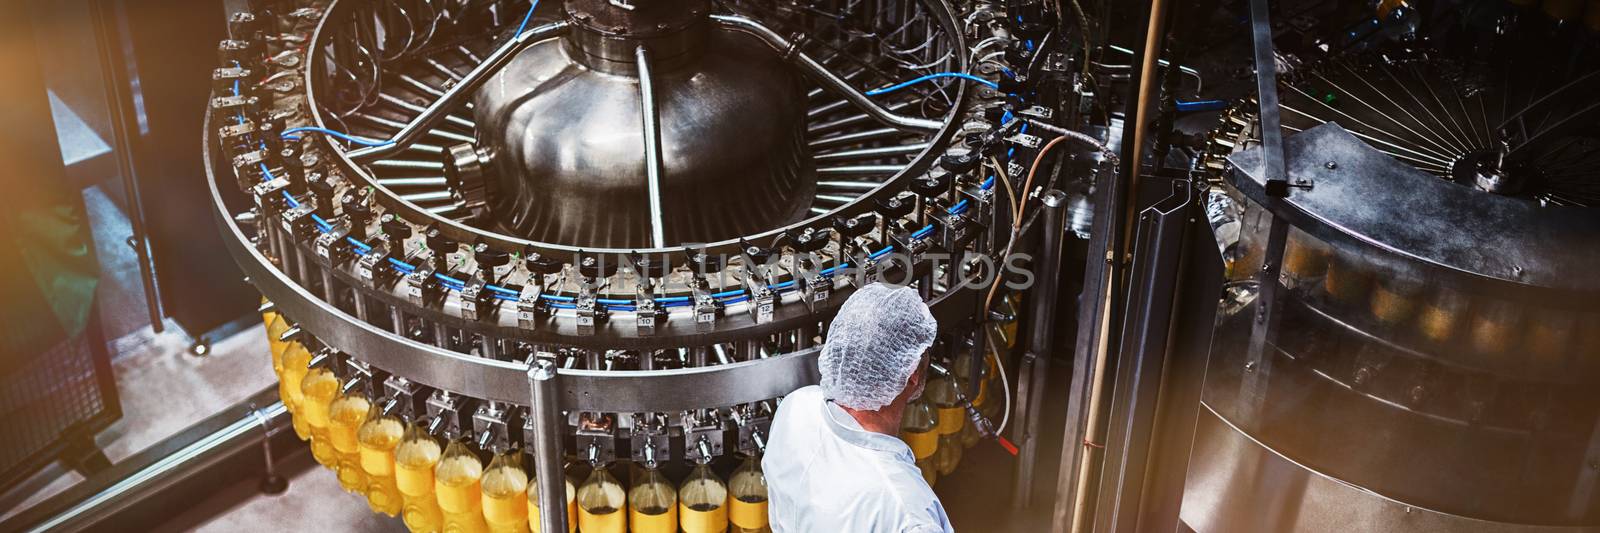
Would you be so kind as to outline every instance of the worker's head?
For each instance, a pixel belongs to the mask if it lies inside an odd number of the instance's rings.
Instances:
[[[937,324],[916,290],[876,283],[857,290],[843,305],[829,327],[827,341],[820,354],[821,387],[836,404],[856,410],[876,411],[902,397],[914,397],[922,387],[925,353],[935,339]]]

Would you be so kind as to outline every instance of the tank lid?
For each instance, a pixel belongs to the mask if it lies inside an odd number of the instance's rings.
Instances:
[[[653,68],[669,67],[690,57],[704,45],[711,7],[709,0],[569,0],[565,5],[566,14],[573,28],[568,41],[577,52],[580,60],[590,67],[609,72],[633,72],[637,48],[642,45],[649,50]]]

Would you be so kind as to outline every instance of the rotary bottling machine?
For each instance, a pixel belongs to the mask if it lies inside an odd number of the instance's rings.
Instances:
[[[817,380],[816,358],[828,319],[854,289],[872,281],[911,284],[929,301],[942,325],[934,363],[962,389],[941,426],[992,436],[1000,394],[985,394],[1016,313],[987,316],[1016,300],[1003,275],[1029,267],[1047,292],[1055,290],[1067,197],[1055,188],[1084,181],[1115,155],[1093,138],[1065,127],[1082,119],[1066,50],[1044,51],[1055,17],[1038,4],[887,2],[800,5],[760,2],[386,2],[343,0],[331,2],[262,2],[232,16],[213,81],[205,146],[219,218],[231,253],[262,294],[289,409],[322,461],[365,492],[317,434],[330,416],[314,404],[306,371],[376,405],[371,416],[394,416],[444,441],[462,441],[480,454],[527,453],[541,509],[562,509],[567,461],[603,468],[619,459],[645,465],[759,454],[778,397]],[[1046,138],[1070,139],[1087,155],[1067,179],[1037,164]],[[1048,254],[1030,263],[1006,263],[1006,253],[1039,247]],[[540,515],[545,530],[560,530],[570,518],[556,511]],[[1031,305],[1048,317],[1054,298],[1039,297]],[[1047,233],[1041,244],[1017,242]]]
[[[535,509],[563,509],[566,473],[618,465],[714,465],[725,476],[737,456],[758,456],[780,398],[817,380],[815,359],[834,309],[862,284],[883,280],[917,287],[942,325],[931,366],[950,391],[933,393],[944,453],[999,436],[1015,460],[970,460],[962,469],[992,474],[979,483],[936,488],[1022,510],[990,526],[1017,531],[1593,531],[1600,523],[1599,315],[1600,135],[1600,1],[1519,0],[1119,3],[1066,1],[600,1],[259,0],[231,17],[212,80],[204,147],[216,213],[229,252],[261,293],[285,403],[267,414],[291,419],[318,459],[382,513],[400,509],[374,499],[348,423],[386,417],[477,458],[523,456]],[[907,435],[929,480],[963,478],[951,459]],[[572,527],[567,512],[530,514],[535,530]],[[342,420],[328,400],[359,397],[366,411]]]

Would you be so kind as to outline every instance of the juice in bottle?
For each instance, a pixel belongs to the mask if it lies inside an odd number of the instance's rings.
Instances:
[[[443,514],[445,531],[474,532],[488,531],[481,509],[481,491],[480,482],[485,468],[479,459],[461,440],[452,440],[446,448],[434,472],[435,485],[434,490],[436,499]]]
[[[485,471],[481,481],[483,515],[491,533],[518,533],[528,531],[528,506],[524,503],[530,479],[520,464],[520,454],[503,452],[496,454]]]
[[[538,486],[536,477],[531,477],[528,485],[527,498],[528,514],[531,533],[539,533],[541,530]],[[571,479],[564,479],[568,533],[576,532],[577,524],[576,488]]]
[[[367,491],[367,477],[361,466],[359,445],[357,432],[366,420],[373,407],[371,403],[361,391],[354,390],[349,393],[341,396],[331,403],[329,409],[329,437],[337,458],[335,469],[341,486],[347,491],[362,494]]]
[[[656,467],[647,467],[640,470],[633,486],[628,493],[628,501],[631,529],[632,533],[675,533],[678,527],[677,490]]]
[[[771,533],[767,511],[768,496],[766,483],[758,458],[753,455],[747,457],[743,463],[730,477],[728,505],[729,509],[729,518],[732,533]]]
[[[579,529],[585,533],[621,533],[626,530],[627,518],[624,510],[626,494],[620,483],[603,467],[596,467],[586,481],[578,488],[576,500]]]
[[[687,533],[722,533],[728,529],[727,487],[719,477],[710,469],[709,464],[699,464],[691,472],[679,488],[679,508],[680,528]]]
[[[302,384],[308,370],[311,354],[301,342],[292,341],[286,344],[281,360],[282,366],[279,375],[279,389],[280,397],[286,408],[291,414],[293,428],[299,439],[307,441],[310,437],[310,428],[300,406],[303,399]]]
[[[937,413],[937,423],[936,430],[938,441],[935,463],[940,475],[947,475],[953,472],[960,460],[964,449],[960,441],[960,432],[966,419],[965,409],[957,400],[956,381],[942,375],[931,379],[927,389],[927,399],[932,402]]]
[[[301,384],[302,397],[299,414],[305,418],[311,437],[311,449],[313,457],[319,464],[333,469],[337,464],[337,456],[329,437],[330,415],[330,405],[340,392],[341,382],[331,370],[319,367],[308,371]]]
[[[931,486],[936,482],[938,474],[935,458],[939,443],[937,431],[938,420],[936,412],[924,396],[916,399],[907,405],[902,422],[901,437],[911,449],[924,478]]]
[[[287,321],[281,316],[271,311],[262,314],[263,315],[273,369],[281,376],[282,366],[282,356],[289,343],[280,339],[282,335],[289,327]]]
[[[442,456],[442,449],[438,442],[420,426],[412,425],[407,429],[404,438],[395,450],[395,476],[396,486],[403,499],[403,521],[411,532],[439,532],[443,526],[442,512],[434,496],[434,471]]]
[[[404,424],[399,418],[392,416],[380,416],[375,407],[357,432],[358,453],[361,467],[368,480],[366,495],[370,507],[375,512],[393,516],[399,514],[402,508],[402,498],[395,480],[395,455],[396,449],[404,435]]]

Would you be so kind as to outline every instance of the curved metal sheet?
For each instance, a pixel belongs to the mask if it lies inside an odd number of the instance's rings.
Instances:
[[[1269,533],[1344,531],[1403,531],[1417,533],[1583,533],[1600,531],[1593,527],[1539,526],[1486,521],[1427,509],[1400,502],[1315,471],[1280,454],[1242,432],[1206,405],[1199,414],[1181,514],[1184,523],[1199,533]]]
[[[1276,215],[1288,217],[1295,226],[1326,240],[1353,241],[1383,249],[1399,259],[1436,266],[1487,281],[1477,290],[1532,288],[1600,294],[1600,276],[1581,275],[1600,263],[1600,210],[1568,207],[1541,207],[1527,200],[1496,195],[1437,179],[1382,154],[1333,122],[1285,138],[1285,158],[1291,181],[1309,180],[1311,189],[1296,190],[1273,209]],[[1267,206],[1261,148],[1253,148],[1230,156],[1233,183],[1255,203]],[[1427,213],[1403,223],[1395,215],[1404,213]]]

